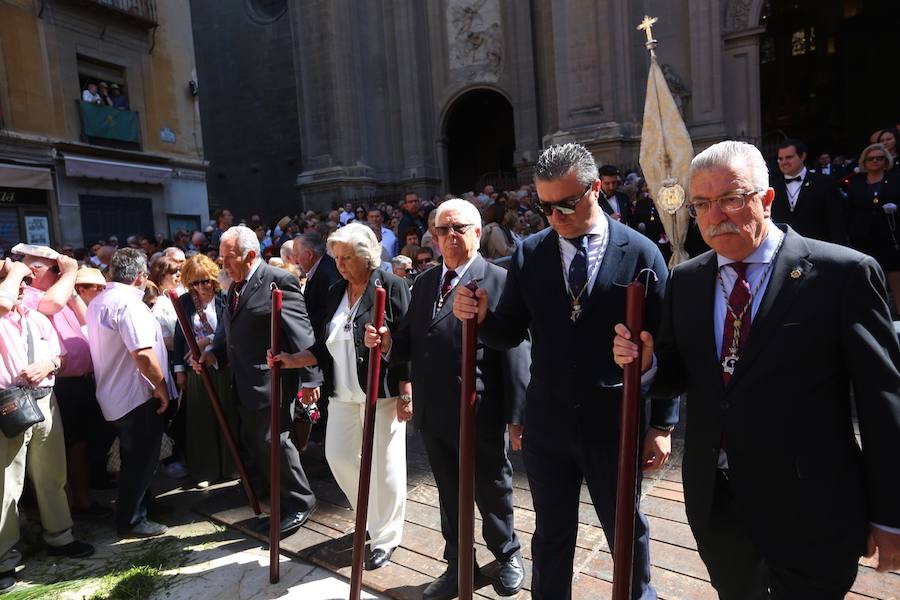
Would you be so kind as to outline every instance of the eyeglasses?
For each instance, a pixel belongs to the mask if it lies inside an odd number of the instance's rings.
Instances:
[[[209,279],[203,279],[201,280],[196,280],[190,283],[190,286],[196,288],[196,287],[212,285],[212,281]]]
[[[461,235],[466,233],[473,225],[471,224],[452,224],[454,225],[440,226],[435,226],[434,229],[436,234],[440,237],[448,236],[451,230],[456,233]]]
[[[750,192],[736,191],[712,200],[697,200],[688,204],[688,209],[691,216],[695,218],[699,215],[706,215],[714,202],[718,205],[719,209],[724,212],[735,212],[746,206],[748,197],[758,194],[761,190],[748,191]]]
[[[552,215],[553,209],[564,215],[574,214],[577,205],[592,188],[594,184],[589,184],[580,196],[566,199],[554,202],[547,202],[538,200],[537,204],[539,209],[548,217]]]
[[[865,160],[865,162],[883,161],[886,160],[886,156],[882,155],[871,155],[873,156],[868,156]]]

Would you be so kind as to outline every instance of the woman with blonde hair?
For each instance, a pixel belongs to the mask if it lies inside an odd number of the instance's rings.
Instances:
[[[349,223],[330,236],[325,246],[333,256],[342,279],[331,286],[316,332],[316,344],[306,351],[269,357],[270,365],[279,360],[285,368],[298,368],[318,364],[324,372],[326,387],[330,390],[325,445],[326,458],[338,484],[354,509],[357,499],[363,420],[365,406],[369,352],[364,343],[365,325],[374,321],[373,308],[376,284],[386,291],[385,326],[394,331],[407,310],[410,298],[409,287],[405,281],[378,268],[381,263],[381,246],[371,228],[363,224]],[[412,418],[412,398],[407,363],[396,365],[382,365],[378,389],[367,528],[370,540],[365,562],[366,570],[376,569],[387,564],[402,535],[406,498],[405,422]],[[304,402],[311,403],[318,393],[305,390]]]
[[[200,487],[231,477],[234,470],[233,463],[201,379],[189,366],[189,346],[179,326],[175,333],[173,357],[175,375],[185,412],[186,426],[185,455],[188,471]],[[186,261],[182,268],[182,279],[188,292],[179,297],[179,301],[191,327],[191,332],[202,351],[211,347],[218,324],[223,317],[225,302],[219,282],[220,269],[213,260],[202,254],[196,254]],[[208,370],[233,436],[237,438],[238,420],[233,394],[230,367],[221,366],[217,369]]]
[[[859,172],[850,179],[847,196],[850,246],[875,258],[885,273],[894,303],[894,315],[900,314],[900,234],[897,230],[897,210],[900,203],[900,176],[890,172],[893,166],[893,158],[884,144],[871,144],[862,151],[859,160]]]

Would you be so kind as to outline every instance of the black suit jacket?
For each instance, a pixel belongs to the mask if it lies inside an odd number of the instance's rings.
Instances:
[[[369,349],[364,345],[365,325],[373,322],[373,311],[375,282],[379,281],[386,293],[385,314],[384,324],[392,332],[396,330],[409,305],[410,291],[406,281],[376,268],[371,272],[369,283],[363,295],[353,321],[353,334],[357,360],[357,372],[359,384],[362,390],[366,391],[368,383]],[[311,349],[323,371],[325,376],[325,387],[329,390],[333,390],[333,361],[326,345],[328,325],[340,305],[347,288],[347,281],[341,278],[330,287],[324,308],[325,315],[316,331],[316,343]],[[397,382],[409,380],[409,372],[408,363],[397,362],[388,365],[383,363],[379,375],[379,399],[398,395]]]
[[[770,185],[776,191],[771,211],[772,222],[787,224],[803,236],[825,241],[846,245],[848,241],[843,199],[833,178],[810,171],[807,171],[800,188],[794,210],[791,212],[789,199],[784,176],[779,172],[772,175]]]
[[[174,366],[178,366],[188,369],[185,357],[190,351],[185,337],[180,325],[176,325],[173,343],[172,361]],[[179,296],[179,301],[183,309],[189,324],[196,312],[196,307],[190,292],[188,292]],[[213,300],[217,318],[217,324],[221,323],[225,304],[224,297],[220,294],[216,294]]]
[[[442,266],[433,267],[416,278],[409,309],[392,340],[390,355],[392,361],[411,361],[410,377],[413,385],[415,422],[418,428],[432,435],[458,441],[461,386],[462,323],[452,314],[452,306],[458,287],[473,281],[489,292],[491,309],[496,308],[506,279],[506,270],[487,261],[479,254],[462,276],[458,284],[446,299],[440,311],[435,314],[436,301],[442,278]],[[509,350],[495,350],[478,342],[476,353],[477,434],[486,437],[502,437],[506,424],[522,424],[524,418],[525,392],[529,379],[530,361],[530,342],[525,341]]]
[[[218,324],[213,350],[220,363],[227,361],[231,366],[235,381],[235,389],[242,404],[249,408],[261,408],[270,405],[271,371],[265,368],[267,351],[271,346],[271,289],[273,282],[283,293],[281,328],[282,352],[295,353],[313,346],[315,339],[297,277],[289,272],[260,262],[258,267],[242,288],[234,316],[229,308],[234,294],[234,284],[228,291],[222,318]],[[282,369],[282,389],[285,396],[292,395],[298,390],[298,375],[303,382],[321,383],[322,375],[318,366],[302,369]]]
[[[526,416],[526,435],[545,434],[549,437],[559,436],[561,427],[567,431],[572,419],[586,418],[603,443],[616,443],[618,430],[622,390],[622,370],[614,363],[611,350],[615,324],[625,322],[626,286],[645,268],[653,268],[660,282],[651,286],[646,302],[646,328],[653,333],[657,328],[668,271],[659,250],[644,236],[607,217],[610,235],[607,249],[580,319],[575,325],[570,318],[571,307],[564,283],[558,234],[550,228],[526,238],[514,254],[500,300],[479,328],[479,334],[486,344],[497,349],[514,347],[522,342],[530,332],[532,347],[531,379],[527,391]],[[678,417],[678,404],[668,399],[653,402],[650,422],[660,425],[676,424]]]
[[[713,328],[714,297],[718,292],[716,255],[711,251],[677,266],[671,273],[656,351],[659,368],[650,395],[665,397],[688,391],[688,415],[683,471],[687,515],[698,540],[708,530],[720,441],[725,439],[732,487],[749,534],[767,556],[780,556],[784,565],[803,560],[820,561],[864,552],[868,521],[900,528],[900,482],[893,450],[900,436],[900,347],[889,316],[883,273],[871,258],[847,248],[802,237],[786,227],[786,237],[773,265],[770,280],[752,325],[743,354],[727,387],[723,384]],[[857,409],[864,452],[857,446],[851,419],[851,387]]]
[[[622,192],[617,191],[614,196],[617,201],[619,209],[618,212],[624,224],[630,224],[628,220],[629,215],[628,212],[629,201],[627,196]],[[601,191],[598,195],[598,203],[605,214],[610,215],[614,214],[615,211],[604,193]]]
[[[321,257],[318,265],[315,269],[312,277],[307,280],[303,291],[310,319],[315,329],[318,330],[318,326],[322,319],[330,319],[332,314],[325,315],[329,290],[334,283],[341,279],[334,258],[327,254]]]

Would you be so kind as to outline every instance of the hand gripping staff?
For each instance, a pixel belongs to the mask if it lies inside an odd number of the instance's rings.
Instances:
[[[235,441],[225,418],[217,392],[211,380],[206,365],[201,368],[200,376],[218,422],[228,449],[237,468],[241,482],[251,508],[255,515],[260,515],[261,509],[258,500],[255,494],[240,457]],[[173,304],[179,324],[183,333],[191,354],[195,362],[199,362],[201,351],[194,335],[191,327],[177,294],[174,290],[169,290],[167,294]]]
[[[367,390],[364,420],[358,493],[356,507],[354,540],[352,554],[352,562],[350,600],[359,600],[361,593],[364,550],[367,526],[367,519],[376,410],[381,362],[380,348],[370,348],[368,368]],[[384,325],[386,293],[380,282],[376,281],[373,315],[373,325],[377,332]]]
[[[640,409],[641,375],[641,361],[637,360],[624,366],[623,383],[623,400],[621,410],[616,509],[613,585],[612,600],[630,600],[631,594],[633,566],[635,507],[638,458],[638,436]],[[655,272],[645,268],[638,275],[636,279],[627,286],[626,297],[626,325],[632,334],[632,338],[638,345],[638,357],[642,351],[639,333],[643,330],[646,291],[648,286],[639,281],[642,274],[656,278]]]
[[[270,510],[269,521],[270,563],[269,567],[270,583],[278,583],[280,579],[280,522],[281,518],[280,501],[280,459],[281,411],[281,365],[276,360],[271,369],[270,390],[271,394],[270,399],[271,416],[270,431]],[[281,317],[283,301],[283,293],[273,282],[271,303],[271,354],[276,357],[281,351]]]
[[[476,381],[476,351],[478,330],[477,317],[472,317],[463,321],[462,342],[460,414],[458,505],[458,587],[460,600],[471,600],[474,592],[474,484]],[[465,286],[474,293],[478,287],[476,281],[471,281]]]

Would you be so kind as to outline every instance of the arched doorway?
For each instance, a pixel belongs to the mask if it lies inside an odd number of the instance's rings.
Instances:
[[[893,71],[896,52],[896,27],[900,19],[900,3],[894,0],[768,0],[763,4],[760,24],[765,26],[759,49],[762,132],[764,139],[787,136],[801,139],[807,143],[813,156],[821,152],[854,156],[867,144],[870,134],[877,129],[894,125],[897,119]]]
[[[467,191],[479,191],[489,183],[500,189],[512,187],[516,184],[516,173],[512,163],[515,150],[515,136],[513,110],[509,101],[501,93],[486,89],[476,89],[462,95],[450,107],[446,113],[444,131],[447,156],[447,183],[450,191],[457,196]]]

